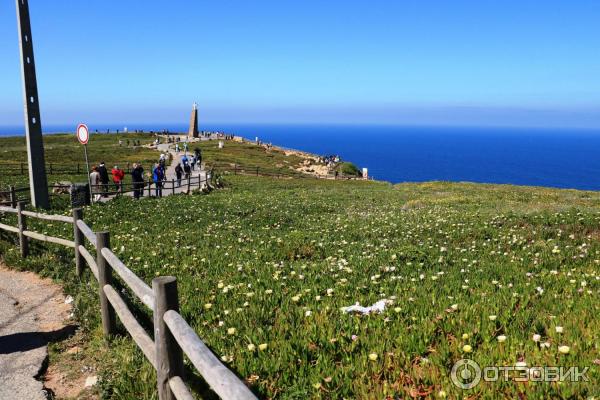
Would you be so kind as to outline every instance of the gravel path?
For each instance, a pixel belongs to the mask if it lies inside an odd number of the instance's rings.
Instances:
[[[47,363],[47,343],[69,336],[75,329],[73,325],[66,326],[65,321],[70,315],[70,305],[66,304],[61,288],[48,280],[44,280],[32,273],[17,272],[0,265],[0,400],[45,400],[49,396],[43,386],[43,382],[37,379],[44,371]]]

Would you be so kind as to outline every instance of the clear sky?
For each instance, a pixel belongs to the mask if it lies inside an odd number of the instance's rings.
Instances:
[[[600,128],[600,1],[596,0],[342,0],[220,0],[145,0],[115,1],[30,0],[32,23],[43,124],[68,124],[80,121],[111,123],[186,123],[193,101],[199,102],[201,120],[213,122],[305,122],[539,126]],[[0,125],[22,124],[22,101],[16,21],[15,1],[0,1]]]

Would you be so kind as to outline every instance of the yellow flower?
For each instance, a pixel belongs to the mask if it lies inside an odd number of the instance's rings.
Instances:
[[[268,344],[265,343],[261,344],[258,346],[259,350],[263,351],[267,349],[267,345]]]
[[[208,303],[204,305],[204,308],[207,310],[211,308],[212,308],[212,304],[210,303]]]
[[[253,352],[256,348],[254,344],[250,343],[247,347],[249,351]]]
[[[462,352],[468,353],[472,352],[472,347],[469,345],[464,345],[462,349],[464,351]]]
[[[467,340],[469,338],[469,334],[465,333],[462,335],[462,339],[465,340]]]
[[[378,359],[378,355],[375,353],[370,353],[368,357],[370,361],[376,361]]]
[[[227,333],[230,335],[234,335],[236,333],[236,329],[234,328],[228,328]]]
[[[506,341],[507,337],[504,335],[499,335],[497,338],[498,342],[500,342],[501,343]]]
[[[489,318],[489,320],[494,321],[496,320],[497,316],[495,315],[490,315]]]
[[[563,354],[568,354],[570,351],[570,347],[568,346],[563,345],[558,347],[558,351]]]
[[[294,302],[298,302],[300,300],[300,296],[297,295],[297,296],[292,297],[292,301]]]
[[[438,393],[438,397],[441,398],[445,398],[447,397],[447,393],[443,390],[440,390]]]

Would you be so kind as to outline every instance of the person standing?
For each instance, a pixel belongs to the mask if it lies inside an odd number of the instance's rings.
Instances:
[[[200,170],[202,167],[202,153],[200,148],[196,148],[195,151],[196,160],[199,168]]]
[[[155,185],[156,189],[156,197],[162,197],[162,192],[163,182],[165,178],[164,175],[164,171],[162,167],[162,165],[157,163],[153,171],[153,181]]]
[[[135,199],[139,199],[143,194],[144,181],[143,176],[143,169],[140,164],[134,163],[131,173],[133,185],[133,191]]]
[[[103,197],[107,197],[109,178],[108,172],[104,162],[101,162],[97,169],[98,174],[99,173],[102,186]]]
[[[94,165],[93,167],[92,165],[92,171],[90,174],[90,180],[91,190],[93,197],[94,202],[95,201],[99,201],[100,195],[96,192],[99,188],[100,182],[101,184],[100,175],[98,171],[98,167]]]
[[[111,172],[116,191],[120,193],[122,193],[123,190],[122,181],[125,175],[123,170],[121,169],[116,165],[115,165]]]
[[[177,165],[175,168],[175,172],[177,180],[177,186],[180,187],[181,185],[181,181],[183,173],[183,169],[181,166],[181,164],[177,164]]]

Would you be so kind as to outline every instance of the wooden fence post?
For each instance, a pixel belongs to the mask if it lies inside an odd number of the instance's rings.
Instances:
[[[172,194],[174,195],[176,193],[175,186],[175,180],[173,179],[171,180],[172,186]]]
[[[234,164],[234,175],[237,175],[237,164]]]
[[[24,206],[24,202],[18,202],[17,207],[17,211],[19,234],[19,243],[21,255],[24,259],[28,256],[29,252],[29,238],[23,234],[27,229],[27,225],[26,216],[22,213]]]
[[[169,379],[175,376],[183,377],[183,354],[181,349],[166,324],[163,318],[164,314],[170,310],[179,311],[177,284],[176,278],[171,276],[153,278],[152,285],[155,299],[155,303],[153,312],[154,326],[154,333],[156,356],[157,384],[159,400],[176,400],[169,386]]]
[[[10,200],[11,206],[12,208],[16,208],[17,204],[17,201],[15,187],[12,185],[9,186],[10,194]]]
[[[148,183],[148,197],[151,197],[152,193],[151,195],[151,187],[152,183],[150,180]]]
[[[191,174],[189,175],[188,176],[187,189],[187,193],[189,194],[191,190]]]
[[[23,163],[20,163],[20,172],[22,176],[24,173],[24,168]]]
[[[109,232],[96,232],[97,241],[96,246],[97,258],[96,262],[98,271],[99,295],[100,299],[101,312],[103,331],[106,338],[116,333],[116,321],[115,312],[106,295],[103,289],[104,286],[112,283],[112,269],[100,251],[104,248],[110,248],[110,237]]]
[[[79,246],[84,244],[84,235],[80,230],[77,225],[77,221],[83,219],[83,210],[80,208],[76,208],[72,210],[74,232],[75,254],[75,258],[76,272],[77,276],[81,278],[83,273],[84,267],[84,259],[79,250]]]
[[[49,166],[49,174],[51,175],[53,174],[53,170],[52,163],[50,163]]]

